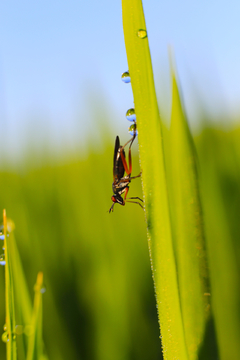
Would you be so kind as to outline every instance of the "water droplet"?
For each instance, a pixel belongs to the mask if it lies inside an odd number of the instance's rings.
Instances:
[[[8,233],[12,232],[15,228],[15,226],[14,222],[10,219],[8,217],[7,222],[7,229],[6,229]],[[0,224],[0,232],[3,233],[3,231],[4,227],[3,224],[4,223]]]
[[[16,340],[16,333],[12,333],[12,339],[15,340]]]
[[[22,335],[23,333],[23,325],[16,325],[15,328],[15,333],[18,335]]]
[[[131,136],[135,135],[133,134],[138,135],[138,131],[137,130],[136,131],[137,127],[136,123],[132,124],[128,129],[128,130]]]
[[[7,331],[5,331],[2,335],[2,341],[6,343],[7,342],[9,341],[9,335]]]
[[[30,325],[26,325],[24,328],[24,334],[27,336],[31,336],[33,333],[33,327]]]
[[[147,36],[147,31],[143,29],[139,29],[137,33],[137,36],[142,39],[146,38]]]
[[[126,83],[129,83],[131,80],[129,73],[129,71],[127,71],[123,73],[121,77],[122,81]]]
[[[2,233],[0,236],[0,240],[4,240],[5,237]]]
[[[3,245],[2,250],[5,250],[5,246],[4,247]]]
[[[7,220],[7,232],[9,233],[13,231],[14,231],[15,227],[15,225],[13,221],[9,218]]]
[[[0,256],[0,265],[3,265],[3,267],[6,263],[5,259],[5,255],[3,254],[1,255]]]
[[[35,284],[34,286],[34,290],[35,292],[39,292],[43,294],[44,293],[46,292],[46,287],[42,285],[40,288],[39,284]]]
[[[7,324],[5,323],[3,327],[3,330],[6,331],[7,331]]]
[[[40,294],[41,292],[42,294],[46,292],[46,287],[44,286],[42,286],[40,290]]]
[[[126,114],[126,118],[130,121],[134,121],[134,122],[136,121],[136,117],[135,110],[136,109],[132,108],[128,110],[127,110]]]

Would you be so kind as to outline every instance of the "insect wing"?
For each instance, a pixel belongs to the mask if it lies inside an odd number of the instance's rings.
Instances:
[[[115,169],[117,156],[118,150],[120,146],[120,141],[118,136],[117,135],[115,142],[114,156],[113,161],[113,173],[115,176]]]
[[[120,150],[119,152],[120,146],[120,141],[118,136],[117,135],[115,142],[114,156],[113,167],[113,177],[115,182],[116,182],[121,179],[124,175],[124,171],[125,171],[121,157]],[[122,152],[125,158],[125,152],[123,148]]]

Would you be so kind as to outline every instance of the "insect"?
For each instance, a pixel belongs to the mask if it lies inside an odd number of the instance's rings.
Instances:
[[[113,164],[113,182],[112,187],[114,195],[113,194],[111,198],[113,202],[112,206],[110,207],[109,212],[113,211],[114,204],[117,203],[124,206],[126,202],[130,202],[138,204],[143,208],[140,202],[130,200],[135,199],[142,201],[144,201],[138,197],[134,197],[126,198],[129,190],[129,185],[132,179],[140,177],[141,173],[137,176],[131,177],[132,168],[131,147],[134,140],[136,136],[136,131],[134,131],[133,137],[123,146],[120,145],[120,141],[118,136],[116,137],[115,144]],[[125,152],[124,148],[130,143],[129,148],[128,156],[129,168],[126,161]],[[125,193],[124,198],[122,198],[121,194]],[[124,176],[125,171],[127,175]]]

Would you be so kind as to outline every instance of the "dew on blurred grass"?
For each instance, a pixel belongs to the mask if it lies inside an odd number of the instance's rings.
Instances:
[[[3,255],[0,255],[0,265],[4,266],[5,264],[6,266],[5,254],[1,254]]]
[[[9,335],[7,331],[5,331],[2,335],[2,341],[6,343],[9,341]]]

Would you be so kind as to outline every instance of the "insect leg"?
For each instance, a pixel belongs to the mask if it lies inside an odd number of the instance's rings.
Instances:
[[[138,202],[127,200],[125,201],[128,202],[129,202],[137,204],[142,208],[144,209],[144,207]],[[140,198],[140,200],[141,200],[141,199]]]
[[[131,197],[125,200],[132,199],[137,199],[143,202],[143,200],[141,198],[137,197]]]
[[[121,158],[123,163],[124,168],[127,174],[130,175],[132,171],[132,164],[131,151],[131,147],[134,140],[136,136],[136,134],[134,134],[132,138],[123,146],[120,149]],[[129,142],[130,142],[128,158],[129,160],[129,168],[128,168],[125,156],[124,155],[122,150],[124,149]]]
[[[129,142],[130,144],[129,148],[130,147],[131,147],[133,142],[136,137],[136,136],[135,132],[134,134],[130,140],[128,141],[127,142],[124,146],[121,147],[124,148],[128,145]]]
[[[129,189],[129,187],[126,187],[125,190],[124,203],[126,200],[126,199]]]
[[[142,172],[141,172],[136,176],[128,178],[131,180],[137,178],[141,176]]]
[[[113,208],[115,204],[115,202],[113,202],[113,203],[109,210],[109,213],[113,212]]]
[[[136,138],[136,133],[134,133],[134,134],[130,140],[123,146],[120,147],[118,151],[120,151],[120,153],[122,161],[125,171],[128,174],[126,175],[130,175],[132,171],[132,167],[131,154],[131,147],[135,138]],[[125,156],[124,155],[123,150],[130,142],[129,151],[129,156],[128,154],[129,160],[129,168],[128,168]]]
[[[130,175],[131,173],[129,171],[127,164],[126,159],[123,152],[123,147],[121,147],[120,150],[121,159],[126,173],[128,174],[126,175]]]

